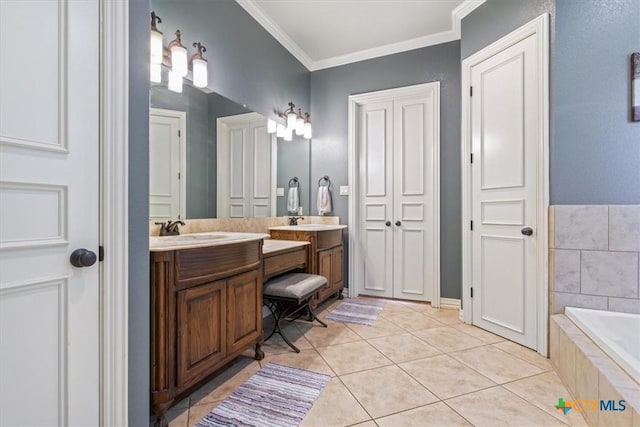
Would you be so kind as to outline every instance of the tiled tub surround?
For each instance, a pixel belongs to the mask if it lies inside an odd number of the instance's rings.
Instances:
[[[269,234],[269,227],[281,226],[288,225],[288,217],[247,218],[217,218],[195,219],[188,219],[184,220],[185,226],[180,227],[180,233],[184,234],[219,231],[253,233],[264,233]],[[339,216],[304,216],[304,220],[299,220],[297,224],[339,224]],[[149,236],[159,236],[160,226],[155,224],[159,220],[150,220],[149,225]]]
[[[563,313],[565,306],[569,306],[640,314],[640,205],[559,205],[550,207],[549,224],[549,259],[549,281],[551,313]]]
[[[626,411],[581,411],[591,426],[640,426],[640,386],[595,344],[568,318],[563,313],[551,316],[550,329],[550,358],[553,366],[569,392],[577,399],[626,401]]]

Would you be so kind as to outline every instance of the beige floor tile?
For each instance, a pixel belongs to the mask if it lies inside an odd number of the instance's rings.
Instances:
[[[365,341],[357,341],[355,342],[346,343],[325,347],[319,347],[317,350],[327,363],[338,375],[342,375],[393,364],[390,360],[368,343]]]
[[[439,327],[413,332],[414,335],[431,345],[446,353],[486,345],[485,343],[476,338],[470,336],[452,327]]]
[[[554,372],[547,372],[542,374],[509,383],[503,385],[503,387],[516,394],[528,402],[534,405],[558,419],[573,426],[587,426],[586,422],[580,413],[572,410],[566,416],[554,407],[555,402],[560,396],[567,400],[572,400],[572,396],[562,383],[558,375]]]
[[[302,427],[315,427],[319,426],[330,427],[341,427],[363,422],[371,419],[366,412],[344,385],[339,378],[335,377],[329,381],[301,424]]]
[[[290,352],[273,355],[268,355],[260,362],[262,367],[269,363],[273,363],[300,368],[319,373],[335,376],[334,372],[315,349],[304,349],[300,353]]]
[[[453,353],[449,354],[454,358],[479,372],[493,381],[497,383],[504,383],[541,373],[544,371],[537,367],[492,346],[485,346]]]
[[[190,397],[190,405],[199,405],[224,399],[260,369],[260,364],[256,361],[246,358],[241,358],[227,369],[193,393]]]
[[[312,324],[306,323],[296,322],[298,327],[308,341],[315,347],[328,346],[343,343],[361,340],[362,338],[342,323],[325,320],[328,326],[327,329],[316,323]]]
[[[214,402],[191,406],[189,411],[188,426],[191,427],[195,426],[197,423],[222,402],[223,401],[218,401]]]
[[[165,415],[165,419],[167,427],[187,427],[189,411],[189,406],[181,408],[173,408],[168,411]]]
[[[431,311],[425,311],[424,313],[428,315],[433,317],[439,321],[451,325],[460,324],[461,322],[460,317],[459,310],[455,309],[435,309]]]
[[[565,426],[565,424],[514,394],[501,387],[495,387],[488,389],[468,394],[451,399],[446,402],[452,408],[475,426],[488,426],[492,427],[505,426],[517,426],[521,427],[538,426]],[[550,399],[557,399],[557,396],[550,396]]]
[[[413,331],[446,326],[445,324],[436,320],[428,315],[416,312],[409,313],[402,313],[390,315],[385,318],[407,331]]]
[[[472,369],[459,362],[447,355],[441,355],[398,365],[405,371],[441,399],[446,399],[463,394],[494,386],[495,383]]]
[[[472,426],[468,422],[444,403],[438,402],[432,404],[396,414],[381,418],[375,420],[379,427],[413,427],[434,426],[445,427]]]
[[[486,343],[490,344],[502,342],[506,342],[506,339],[487,331],[475,326],[462,323],[451,326]]]
[[[502,350],[527,362],[536,366],[545,371],[549,371],[553,370],[550,360],[540,355],[533,350],[510,341],[505,341],[493,345],[493,346]]]
[[[341,377],[343,382],[370,415],[376,418],[435,402],[439,400],[415,380],[397,366],[393,365],[347,375]]]
[[[373,421],[368,421],[366,422],[357,424],[350,426],[353,427],[377,427],[377,424]],[[635,424],[634,427],[636,427]]]
[[[367,339],[403,333],[403,329],[383,317],[379,317],[372,326],[361,325],[349,323],[345,325],[363,338]]]
[[[283,332],[292,343],[297,346],[300,350],[305,349],[312,348],[311,343],[307,340],[299,329],[295,324],[288,324],[284,323]],[[293,351],[279,334],[274,334],[269,340],[264,342],[262,348],[265,354],[276,354]],[[272,327],[265,328],[265,335],[271,334]]]
[[[441,352],[408,332],[403,334],[395,335],[377,338],[368,340],[368,342],[390,359],[395,363],[400,363],[408,361],[420,359],[434,355],[441,354]]]

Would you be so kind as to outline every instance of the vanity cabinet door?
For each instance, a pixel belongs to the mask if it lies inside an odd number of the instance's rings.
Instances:
[[[325,277],[327,279],[327,283],[326,287],[318,292],[318,298],[321,302],[335,292],[332,286],[332,251],[333,250],[329,249],[318,252],[318,274]]]
[[[177,376],[176,381],[178,387],[194,382],[211,373],[211,368],[227,356],[225,322],[227,302],[226,289],[226,281],[217,281],[177,292]]]
[[[262,332],[262,283],[260,270],[255,270],[232,277],[228,281],[228,290],[227,335],[228,343],[227,350],[229,354],[245,347],[255,340]]]
[[[332,250],[332,288],[334,292],[340,291],[343,287],[343,246],[341,245]]]

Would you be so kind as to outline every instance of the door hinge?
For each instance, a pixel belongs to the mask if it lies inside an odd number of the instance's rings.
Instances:
[[[470,297],[473,298],[473,287],[471,287],[470,290]]]
[[[178,132],[178,136],[181,137],[181,131],[179,128]]]
[[[178,180],[182,179],[181,178],[181,174],[182,173],[178,172]]]
[[[99,246],[98,251],[98,261],[101,262],[104,260],[104,248],[103,246]]]
[[[470,153],[470,163],[473,164],[473,153]]]
[[[470,223],[470,230],[473,231],[473,220],[471,220]]]
[[[474,87],[470,86],[470,96],[473,96],[473,88]]]

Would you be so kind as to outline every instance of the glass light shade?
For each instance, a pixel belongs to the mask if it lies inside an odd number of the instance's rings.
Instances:
[[[163,59],[163,36],[160,32],[152,30],[150,40],[150,56],[151,64],[161,64]]]
[[[277,125],[275,121],[270,119],[268,119],[267,124],[267,132],[271,134],[272,133],[276,132]]]
[[[151,63],[150,66],[150,81],[154,83],[161,83],[162,77],[162,71],[161,64],[157,64]]]
[[[193,59],[192,63],[193,71],[193,82],[195,87],[203,88],[207,86],[208,82],[208,65],[206,60],[202,59]]]
[[[305,139],[311,139],[312,137],[312,129],[311,124],[310,122],[306,122],[304,125],[304,133],[303,135]]]
[[[277,124],[276,132],[276,136],[279,138],[283,138],[285,135],[286,130],[284,125],[280,124]]]
[[[297,118],[297,114],[293,112],[292,112],[287,115],[287,128],[295,128],[296,126]]]
[[[171,49],[171,55],[172,71],[181,78],[187,75],[188,71],[187,56],[187,52],[186,48],[179,46],[172,46]]]
[[[182,76],[181,76],[177,74],[172,70],[170,70],[168,74],[169,74],[168,85],[168,89],[175,92],[180,93],[182,93],[183,80]]]
[[[287,141],[291,141],[292,139],[293,133],[293,129],[291,128],[287,128],[285,131],[284,136],[284,140]]]
[[[299,117],[298,117],[296,121],[296,125],[295,130],[296,135],[303,135],[305,127],[305,122],[303,118]]]

